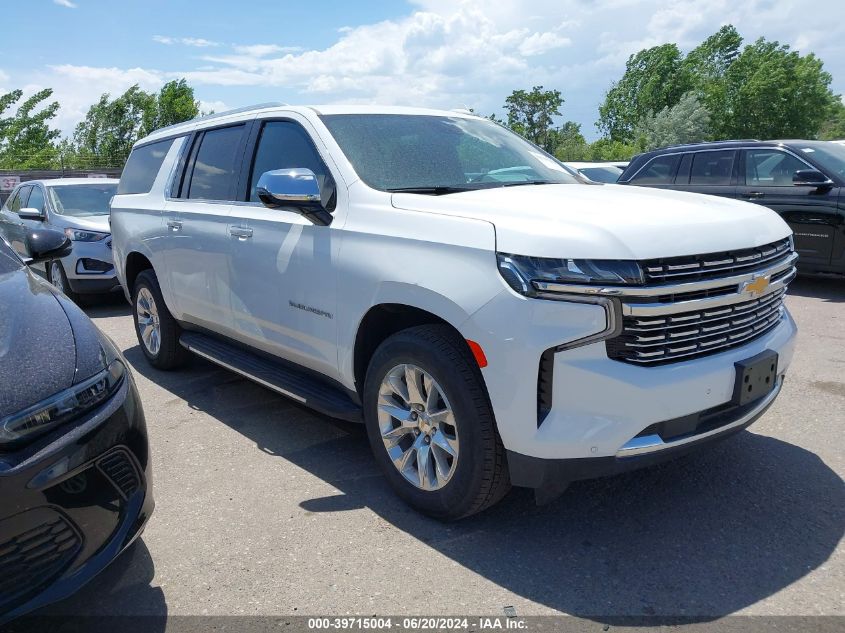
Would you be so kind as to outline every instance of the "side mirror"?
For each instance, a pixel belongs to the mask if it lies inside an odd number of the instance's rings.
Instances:
[[[20,219],[29,220],[43,221],[45,218],[45,214],[41,211],[37,209],[33,208],[21,208],[17,213]]]
[[[316,175],[309,169],[303,168],[274,170],[263,173],[257,183],[257,194],[262,203],[269,208],[289,207],[299,212],[315,224],[326,226],[330,224],[333,217],[322,205],[320,188]]]
[[[794,173],[793,178],[793,186],[803,186],[821,188],[831,187],[835,184],[827,176],[818,170],[809,169],[807,170],[799,170]]]
[[[72,250],[72,241],[62,232],[50,229],[35,229],[26,232],[26,246],[29,257],[26,261],[27,264],[41,263],[49,260],[62,258],[70,254]]]

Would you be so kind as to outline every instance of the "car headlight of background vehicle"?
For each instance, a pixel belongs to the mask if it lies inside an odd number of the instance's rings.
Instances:
[[[64,231],[67,237],[72,241],[89,242],[94,242],[102,240],[109,236],[111,233],[84,230],[80,229],[66,228]]]
[[[105,368],[93,376],[45,399],[23,410],[0,419],[0,447],[21,443],[32,439],[93,410],[108,400],[120,387],[126,375],[126,368],[112,342],[101,335],[101,346],[100,357]]]
[[[588,285],[642,285],[644,281],[641,268],[636,261],[626,260],[604,260],[557,258],[544,258],[498,253],[498,264],[499,272],[511,288],[522,295],[535,296],[539,293],[531,281],[590,286]]]

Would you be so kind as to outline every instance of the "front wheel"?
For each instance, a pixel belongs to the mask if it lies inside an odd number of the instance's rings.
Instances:
[[[425,325],[404,330],[386,339],[374,354],[367,372],[364,388],[364,413],[368,437],[377,462],[396,493],[417,510],[439,519],[453,520],[479,512],[500,500],[510,488],[503,446],[496,430],[494,417],[480,371],[464,341],[447,325]]]
[[[186,362],[189,352],[179,344],[181,328],[169,311],[164,301],[156,275],[152,270],[144,270],[137,277],[133,290],[133,318],[137,335],[142,351],[148,360],[155,368],[167,370],[177,368]]]
[[[72,290],[68,281],[67,277],[59,260],[51,260],[47,266],[47,271],[50,282],[59,290],[72,301],[76,303],[80,302],[80,296]]]

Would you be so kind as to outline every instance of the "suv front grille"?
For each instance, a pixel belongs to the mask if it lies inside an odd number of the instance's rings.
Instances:
[[[607,341],[607,351],[610,358],[633,363],[655,365],[707,354],[744,344],[764,334],[776,326],[783,314],[783,297],[787,289],[783,288],[758,299],[687,312],[681,312],[652,317],[632,316],[624,317],[622,331],[619,336]]]
[[[790,238],[785,239],[758,247],[725,252],[649,260],[642,262],[646,284],[653,284],[669,282],[691,282],[726,277],[737,274],[752,272],[769,266],[781,259],[786,258],[791,251]]]

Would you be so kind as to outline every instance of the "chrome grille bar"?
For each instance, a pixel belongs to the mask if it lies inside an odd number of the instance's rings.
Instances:
[[[740,272],[746,269],[763,265],[778,259],[790,251],[790,244],[789,237],[777,242],[752,249],[745,249],[738,251],[726,253],[719,253],[683,258],[671,258],[665,261],[659,260],[653,263],[649,261],[645,262],[643,266],[647,282],[660,282],[697,276],[701,279],[713,277],[725,272]]]
[[[729,252],[640,262],[646,276],[646,285],[626,285],[610,286],[563,283],[535,279],[531,281],[540,298],[579,301],[611,298],[622,318],[617,317],[615,333],[603,335],[608,355],[612,359],[644,366],[664,364],[710,354],[744,344],[774,329],[784,318],[784,298],[788,285],[796,276],[798,255],[792,250],[790,237],[771,244]]]

